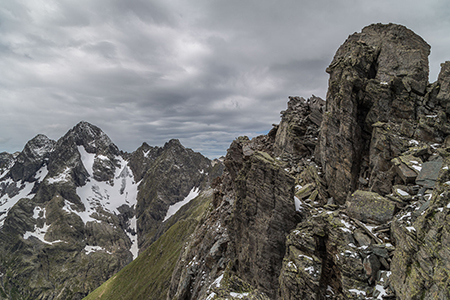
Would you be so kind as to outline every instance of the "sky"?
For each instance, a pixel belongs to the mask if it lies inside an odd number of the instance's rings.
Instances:
[[[120,149],[131,153],[144,142],[154,146],[161,146],[170,139],[177,138],[183,145],[212,158],[224,155],[232,140],[243,135],[251,137],[265,133],[280,121],[280,111],[286,109],[289,96],[309,97],[314,94],[325,99],[328,77],[325,71],[337,49],[349,35],[372,23],[395,23],[407,26],[431,45],[430,66],[430,83],[436,80],[442,62],[450,59],[450,2],[446,0],[340,0],[190,0],[0,0],[0,152],[21,151],[28,140],[41,133],[56,141],[81,120],[100,126]]]

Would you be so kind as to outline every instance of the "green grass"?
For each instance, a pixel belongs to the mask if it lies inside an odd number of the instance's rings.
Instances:
[[[132,262],[98,288],[88,295],[84,300],[104,299],[113,300],[140,299],[165,300],[170,284],[171,277],[180,253],[189,237],[194,231],[201,217],[208,207],[212,197],[210,196],[204,198],[199,196],[176,214],[173,219],[179,219],[166,232]]]

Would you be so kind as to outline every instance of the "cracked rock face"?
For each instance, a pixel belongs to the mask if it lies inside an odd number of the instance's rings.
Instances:
[[[362,32],[351,35],[339,49],[327,71],[330,75],[326,107],[319,139],[320,148],[317,152],[324,169],[326,179],[329,184],[329,193],[339,203],[344,203],[348,193],[357,189],[359,176],[369,167],[363,164],[370,151],[370,141],[372,133],[372,125],[378,122],[415,123],[416,115],[416,107],[421,103],[419,98],[425,95],[428,82],[428,56],[431,48],[422,38],[403,26],[391,24],[386,25],[376,24],[364,28]],[[380,168],[385,171],[386,166],[376,164],[370,168]],[[371,184],[378,179],[371,178]]]

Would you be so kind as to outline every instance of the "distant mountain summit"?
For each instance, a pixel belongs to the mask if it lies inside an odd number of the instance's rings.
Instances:
[[[0,297],[12,298],[19,297],[38,299],[81,299],[104,281],[131,261],[167,229],[162,225],[171,205],[181,202],[194,190],[198,193],[208,187],[214,176],[219,176],[222,168],[212,166],[211,161],[202,155],[182,146],[178,140],[171,140],[162,147],[151,147],[145,143],[133,153],[123,153],[100,128],[87,122],[81,121],[56,142],[41,134],[29,141],[21,152],[16,154],[0,153],[0,278],[2,282]]]

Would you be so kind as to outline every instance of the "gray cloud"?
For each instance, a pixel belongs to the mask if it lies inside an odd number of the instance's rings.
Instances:
[[[399,23],[405,25],[423,37],[433,47],[430,62],[430,81],[436,80],[440,63],[449,59],[449,5],[445,0],[417,1],[360,0],[276,1],[220,1],[198,0],[194,1],[104,0],[50,0],[45,2],[4,0],[0,5],[0,69],[0,104],[2,111],[0,122],[0,151],[12,152],[22,149],[26,142],[40,132],[56,140],[82,119],[101,127],[122,150],[133,151],[144,141],[152,145],[162,145],[171,138],[179,138],[184,145],[211,157],[223,155],[232,140],[241,135],[254,136],[269,131],[272,123],[279,123],[279,112],[285,109],[288,95],[309,97],[312,93],[325,98],[328,77],[325,70],[336,50],[349,35],[372,23]]]

